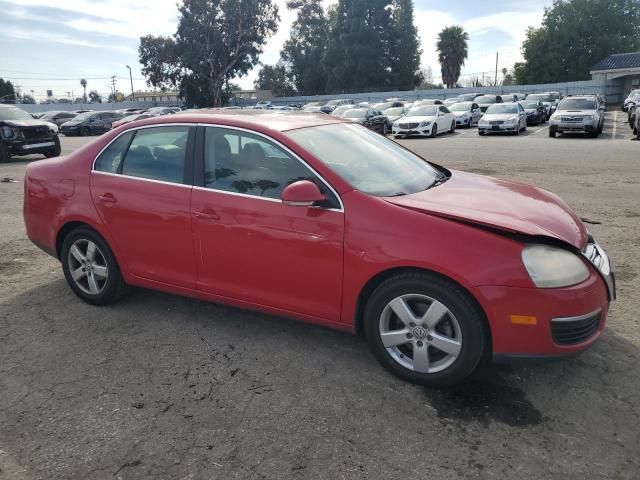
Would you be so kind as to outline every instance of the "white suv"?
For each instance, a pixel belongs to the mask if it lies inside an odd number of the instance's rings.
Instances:
[[[574,132],[582,132],[589,133],[591,137],[596,138],[603,130],[605,115],[604,106],[600,104],[597,96],[593,95],[583,96],[567,97],[560,101],[556,110],[550,119],[549,136],[553,138],[557,133]]]

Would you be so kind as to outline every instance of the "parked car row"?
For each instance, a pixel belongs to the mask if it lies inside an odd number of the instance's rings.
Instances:
[[[633,90],[627,98],[624,105],[623,110],[626,110],[628,114],[628,121],[629,125],[637,139],[640,140],[640,90]]]
[[[75,110],[77,111],[54,111],[32,114],[33,118],[42,120],[56,125],[64,135],[79,135],[86,136],[100,134],[128,122],[154,116],[158,116],[172,114],[181,111],[180,107],[175,106],[173,107],[155,107],[147,109],[129,108],[111,111]]]

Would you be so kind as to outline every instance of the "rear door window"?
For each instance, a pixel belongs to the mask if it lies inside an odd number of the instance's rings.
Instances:
[[[185,182],[185,164],[189,131],[189,126],[164,126],[137,130],[122,163],[121,171],[122,175],[181,184]]]

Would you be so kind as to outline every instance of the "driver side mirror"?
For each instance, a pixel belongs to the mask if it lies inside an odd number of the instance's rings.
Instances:
[[[94,118],[96,117],[93,117],[89,118],[89,120],[90,124],[91,122],[95,122],[96,119]]]
[[[288,206],[311,207],[317,203],[326,200],[326,199],[316,184],[308,180],[300,180],[289,185],[282,191],[281,198],[282,203]]]

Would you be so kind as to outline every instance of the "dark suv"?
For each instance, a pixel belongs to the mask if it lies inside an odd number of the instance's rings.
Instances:
[[[78,115],[71,120],[61,125],[60,130],[65,136],[76,135],[80,135],[85,136],[104,133],[110,130],[113,122],[124,117],[122,114],[115,112],[87,112]]]
[[[0,162],[9,161],[12,155],[44,154],[48,158],[60,155],[61,147],[57,132],[57,128],[54,124],[44,121],[35,119],[28,113],[12,105],[0,105]]]

